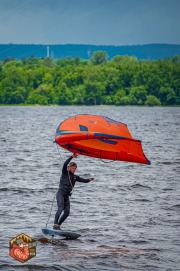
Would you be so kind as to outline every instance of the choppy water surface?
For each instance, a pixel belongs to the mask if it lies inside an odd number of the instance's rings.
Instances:
[[[162,270],[171,271],[180,270],[180,249],[179,220],[180,204],[179,188],[180,178],[180,108],[95,107],[0,107],[0,200],[0,225],[1,229],[0,244],[0,270],[120,270],[124,271],[129,270]],[[148,159],[152,162],[151,166],[120,162],[105,163],[101,160],[80,156],[75,160],[78,164],[77,174],[84,177],[94,176],[96,180],[87,184],[76,184],[75,191],[71,199],[71,214],[64,224],[62,229],[73,230],[81,233],[82,237],[77,240],[66,240],[56,237],[52,243],[41,233],[41,229],[46,224],[54,195],[58,187],[62,161],[68,157],[69,153],[60,148],[61,158],[55,145],[53,144],[54,134],[59,123],[70,116],[83,113],[90,113],[107,116],[128,124],[129,129],[134,138],[142,140],[144,151]],[[23,264],[18,262],[9,256],[9,240],[21,233],[25,233],[37,240],[37,256]],[[48,225],[52,226],[56,207],[56,202],[53,207],[52,214]]]

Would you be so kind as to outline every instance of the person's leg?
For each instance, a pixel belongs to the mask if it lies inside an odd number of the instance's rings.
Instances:
[[[65,196],[64,199],[64,212],[62,216],[60,218],[58,222],[59,225],[61,225],[69,215],[70,213],[70,203],[69,196]]]
[[[59,227],[60,224],[58,222],[62,212],[64,209],[64,198],[63,194],[59,191],[58,191],[56,196],[58,209],[55,215],[54,224],[55,227]]]

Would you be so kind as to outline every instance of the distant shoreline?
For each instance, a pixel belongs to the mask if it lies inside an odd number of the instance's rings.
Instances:
[[[158,105],[153,106],[145,105],[108,105],[104,104],[100,105],[58,105],[54,104],[50,105],[51,104],[47,105],[33,104],[0,104],[0,107],[129,107],[150,108],[155,108],[155,107],[159,108],[168,107],[168,108],[173,107],[180,107],[180,105],[162,105],[156,106]]]
[[[128,45],[106,45],[84,44],[23,44],[18,44],[11,43],[7,44],[0,44],[0,61],[9,57],[21,60],[21,59],[26,58],[32,57],[41,58],[49,57],[55,60],[63,58],[70,59],[78,57],[85,60],[89,60],[92,56],[94,52],[100,50],[106,52],[110,61],[114,56],[119,55],[125,56],[125,55],[137,57],[138,60],[153,60],[169,58],[173,57],[175,55],[180,55],[180,44],[171,44],[159,43]]]

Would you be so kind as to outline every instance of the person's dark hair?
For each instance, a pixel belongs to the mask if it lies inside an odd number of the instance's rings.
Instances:
[[[68,165],[68,167],[72,167],[73,166],[77,168],[77,164],[74,162],[70,162]]]

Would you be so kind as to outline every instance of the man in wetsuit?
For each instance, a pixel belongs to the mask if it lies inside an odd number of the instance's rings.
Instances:
[[[95,179],[93,178],[84,179],[74,174],[77,168],[77,164],[74,162],[70,162],[72,159],[77,157],[77,153],[74,153],[71,157],[66,160],[63,166],[62,170],[62,174],[60,178],[60,181],[59,188],[56,195],[58,209],[55,215],[54,224],[54,225],[53,229],[60,230],[61,225],[69,215],[70,211],[70,200],[69,198],[75,185],[76,181],[79,182],[87,183]]]

